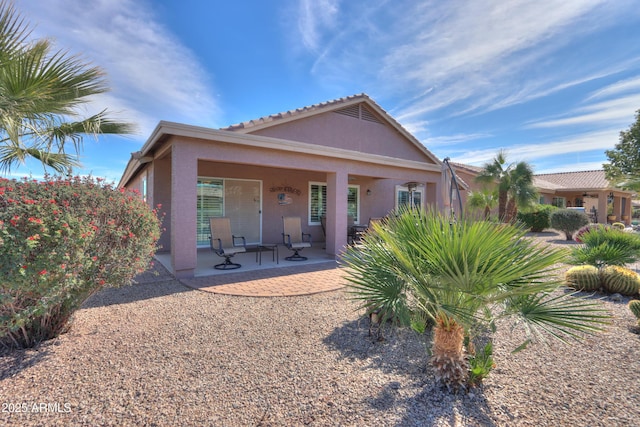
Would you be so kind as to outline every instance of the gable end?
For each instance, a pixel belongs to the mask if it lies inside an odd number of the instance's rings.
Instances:
[[[344,115],[358,119],[376,123],[383,124],[383,122],[369,109],[363,104],[356,104],[334,111],[335,113]]]

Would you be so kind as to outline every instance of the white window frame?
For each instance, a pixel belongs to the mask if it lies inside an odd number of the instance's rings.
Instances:
[[[147,171],[145,171],[142,176],[141,189],[141,193],[143,201],[146,203],[148,198],[148,175]]]
[[[315,185],[326,188],[324,192],[326,195],[326,190],[327,184],[324,182],[309,181],[308,190],[308,225],[312,226],[315,225],[321,225],[321,221],[312,221],[312,214],[311,210],[312,202],[312,194],[311,187]],[[357,190],[356,203],[356,214],[357,216],[354,221],[354,224],[358,225],[360,222],[361,193],[360,189],[360,185],[353,184],[349,184],[347,188],[354,188]],[[324,212],[323,212],[326,216],[326,200],[325,198],[323,207]]]
[[[409,188],[404,185],[395,185],[395,191],[394,195],[396,200],[394,201],[396,211],[399,207],[399,202],[398,204],[399,196],[399,192],[403,191],[405,192],[409,192]],[[419,186],[413,190],[413,193],[420,193],[420,208],[424,208],[426,188],[423,186]]]

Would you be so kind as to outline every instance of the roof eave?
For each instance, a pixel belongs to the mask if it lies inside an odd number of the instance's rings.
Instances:
[[[144,163],[147,163],[152,156],[151,154],[157,143],[169,135],[257,147],[277,150],[281,150],[342,159],[350,159],[383,165],[400,166],[421,170],[440,171],[441,167],[439,162],[433,164],[353,151],[349,150],[275,138],[263,136],[195,126],[172,122],[161,121],[155,129],[140,151],[133,154],[117,187],[122,187],[126,185]]]

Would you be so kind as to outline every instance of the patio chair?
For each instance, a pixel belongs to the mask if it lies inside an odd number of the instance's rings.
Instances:
[[[215,269],[224,270],[236,269],[241,267],[241,264],[233,263],[230,258],[236,254],[246,252],[246,242],[244,237],[240,236],[234,236],[231,231],[230,218],[221,217],[223,218],[209,218],[210,228],[210,245],[215,254],[226,259],[223,262],[214,266]],[[236,244],[236,240],[241,240],[242,244]]]
[[[367,226],[352,226],[353,232],[352,243],[356,243],[360,242],[362,238],[368,231],[368,230],[372,229],[372,223],[380,223],[385,219],[381,217],[370,217]]]
[[[285,257],[286,260],[293,261],[300,261],[307,260],[308,257],[300,256],[299,251],[312,246],[311,234],[303,233],[301,227],[301,221],[300,217],[283,217],[283,244],[290,250],[295,253],[289,257]]]
[[[354,244],[356,239],[357,229],[358,231],[359,226],[355,225],[355,220],[353,216],[349,215],[347,218],[347,243],[350,244]]]

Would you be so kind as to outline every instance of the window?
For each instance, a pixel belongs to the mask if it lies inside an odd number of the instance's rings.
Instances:
[[[142,186],[141,190],[142,196],[144,202],[147,202],[147,195],[148,191],[147,186],[147,172],[145,172],[142,178]]]
[[[424,187],[420,187],[416,188],[411,191],[406,186],[396,185],[396,209],[400,207],[400,206],[409,205],[416,207],[424,207]]]
[[[347,203],[347,216],[353,218],[355,224],[359,224],[359,186],[348,186]]]
[[[320,225],[322,216],[326,214],[326,195],[327,188],[326,183],[310,182],[309,185],[309,225]],[[347,202],[347,212],[348,216],[353,217],[355,225],[359,223],[359,195],[360,193],[358,185],[348,185]]]
[[[326,214],[326,184],[320,183],[315,183],[311,182],[310,185],[309,198],[310,196],[309,207],[309,225],[316,225],[320,224],[322,216]]]
[[[261,190],[262,182],[255,180],[246,180],[223,178],[215,178],[199,177],[197,187],[197,245],[202,246],[209,246],[209,217],[230,217],[232,230],[246,238],[246,244],[256,244],[261,242]]]
[[[197,185],[197,245],[209,245],[209,238],[210,232],[208,219],[211,217],[220,217],[224,216],[224,181],[221,179],[213,179],[199,178]]]
[[[552,205],[561,208],[565,208],[566,206],[566,199],[563,197],[554,197],[552,201]]]

